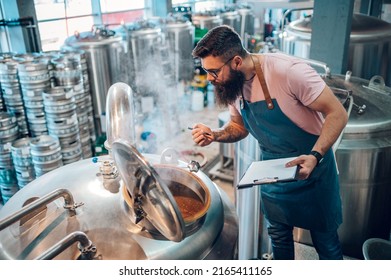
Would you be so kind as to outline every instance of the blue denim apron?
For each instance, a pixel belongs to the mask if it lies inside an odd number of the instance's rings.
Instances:
[[[261,200],[263,213],[267,219],[308,230],[325,231],[336,230],[342,221],[342,212],[338,176],[333,152],[330,148],[324,156],[324,160],[313,170],[308,179],[291,182],[269,184],[261,186]],[[310,152],[318,137],[305,131],[292,122],[281,110],[276,100],[271,98],[272,106],[265,101],[250,103],[243,99],[241,101],[241,113],[246,129],[258,140],[261,151],[261,160],[298,156]],[[262,72],[262,77],[257,76],[266,85]]]

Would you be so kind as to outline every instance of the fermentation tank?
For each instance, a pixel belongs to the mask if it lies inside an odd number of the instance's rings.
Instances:
[[[150,19],[148,20],[142,20],[132,23],[124,24],[118,31],[123,37],[127,43],[128,47],[128,55],[130,78],[130,85],[137,91],[142,92],[141,87],[149,87],[153,83],[152,78],[156,78],[155,76],[158,71],[162,77],[173,73],[167,73],[164,68],[167,64],[168,60],[167,47],[160,23],[154,20]]]
[[[237,9],[237,11],[240,16],[240,33],[241,38],[246,39],[245,35],[254,35],[254,31],[255,25],[254,27],[255,21],[254,23],[255,19],[253,12],[250,7],[243,6]]]
[[[270,253],[271,249],[268,242],[268,238],[264,221],[261,211],[259,184],[250,188],[237,189],[235,195],[235,203],[238,215],[239,225],[238,252],[238,259],[243,260],[257,258],[261,258],[261,255],[265,253]],[[261,159],[261,151],[255,138],[250,133],[247,137],[234,144],[234,185],[236,186],[252,162],[257,161]]]
[[[354,76],[369,79],[376,75],[381,75],[385,80],[387,85],[390,85],[391,81],[391,24],[387,22],[377,18],[361,14],[353,14],[352,18],[349,48],[348,55],[348,69],[351,70]],[[282,41],[282,49],[285,53],[309,59],[312,28],[312,17],[307,17],[292,22],[285,27],[286,36],[281,37]]]
[[[391,115],[389,103],[391,103],[391,88],[385,86],[384,81],[381,76],[375,76],[370,80],[342,75],[335,75],[325,78],[326,83],[331,87],[351,91],[355,103],[341,141],[336,152],[337,163],[339,168],[341,193],[343,209],[343,223],[339,229],[339,233],[343,251],[348,256],[362,259],[362,245],[368,238],[378,238],[389,239],[391,227]]]
[[[209,30],[222,24],[223,22],[222,18],[220,16],[217,12],[210,11],[208,12],[202,12],[196,13],[192,15],[192,21],[195,27],[199,29],[202,29]]]
[[[118,82],[122,82],[129,83],[126,50],[122,36],[111,30],[105,28],[97,27],[92,31],[88,31],[76,34],[70,37],[65,40],[65,46],[86,51],[89,78],[90,82],[95,124],[98,136],[102,133],[102,129],[100,121],[100,117],[105,114],[105,103],[107,91],[112,84]]]
[[[222,17],[222,24],[224,24],[230,26],[239,34],[241,33],[241,17],[237,11],[231,8],[227,9],[223,11],[220,14],[221,19]]]
[[[340,75],[324,76],[326,83],[336,91],[340,89],[344,91],[351,92],[354,102],[352,110],[341,140],[336,151],[336,160],[339,171],[340,191],[342,200],[343,222],[339,228],[339,235],[344,255],[355,258],[362,259],[362,245],[368,238],[378,238],[389,239],[391,226],[391,114],[389,107],[391,100],[391,89],[385,86],[384,81],[380,76],[374,76],[371,81],[356,77]],[[248,189],[238,190],[236,195],[239,221],[239,258],[261,257],[262,253],[271,253],[269,241],[262,216],[259,211],[253,211],[260,208],[259,187],[253,187]],[[242,176],[251,162],[260,159],[260,151],[257,141],[250,135],[235,145],[235,174],[236,180]],[[295,241],[306,244],[313,245],[308,231],[300,229],[295,229],[294,234]]]
[[[165,23],[164,29],[169,47],[169,49],[173,55],[174,60],[171,62],[174,66],[175,76],[175,81],[189,81],[193,78],[194,62],[191,54],[194,46],[195,32],[195,28],[193,24],[188,20],[184,17],[180,18],[168,18]]]

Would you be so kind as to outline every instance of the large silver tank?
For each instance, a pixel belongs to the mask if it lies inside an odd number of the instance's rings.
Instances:
[[[354,102],[353,109],[351,113],[341,141],[336,152],[336,158],[340,176],[340,190],[343,208],[343,222],[339,229],[339,234],[344,254],[351,257],[362,259],[362,246],[365,240],[375,237],[389,239],[391,226],[391,114],[389,107],[391,100],[390,88],[386,87],[379,77],[375,77],[372,83],[364,79],[352,77],[347,82],[342,74],[324,78],[326,82],[330,87],[351,91]],[[259,189],[254,186],[253,188],[238,190],[236,196],[240,228],[239,229],[239,259],[245,259],[262,256],[262,254],[271,252],[269,241],[262,216],[258,211],[260,207]],[[255,139],[250,135],[235,145],[235,172],[236,180],[243,175],[251,161],[259,160],[261,152]],[[300,229],[295,229],[294,236],[296,242],[313,245],[308,231]]]
[[[195,33],[195,29],[194,25],[184,17],[182,18],[178,18],[168,19],[164,26],[164,30],[170,51],[173,53],[174,61],[170,63],[174,64],[175,77],[175,81],[189,81],[193,78],[194,62],[191,53],[193,49],[194,45]]]
[[[351,70],[354,76],[369,79],[375,75],[381,75],[389,86],[391,82],[391,67],[389,62],[391,55],[391,23],[382,20],[377,18],[360,14],[353,14],[351,28],[349,48],[348,69]],[[282,38],[282,42],[281,47],[283,52],[293,55],[305,58],[309,58],[312,28],[311,23],[313,17],[306,18],[297,20],[292,22],[285,27],[286,34]]]
[[[235,203],[238,215],[239,223],[238,255],[238,259],[245,260],[256,258],[262,258],[262,254],[270,254],[271,250],[264,220],[261,212],[260,195],[259,185],[249,188],[237,189],[235,195]],[[249,134],[246,138],[234,144],[234,185],[236,186],[252,162],[261,159],[261,151],[255,138]]]
[[[237,221],[234,207],[228,196],[201,171],[190,172],[186,163],[180,161],[176,163],[164,161],[160,155],[144,154],[136,159],[147,165],[152,165],[153,169],[134,169],[133,161],[123,164],[119,171],[130,170],[135,171],[136,178],[131,176],[124,180],[117,176],[117,165],[112,163],[111,156],[98,157],[94,162],[86,159],[55,170],[37,179],[21,190],[6,203],[0,211],[0,259],[101,259],[105,260],[134,259],[234,259],[236,255]],[[177,188],[196,190],[201,194],[207,207],[202,214],[187,220],[182,211],[178,214],[179,203],[173,204],[172,196]],[[116,161],[131,157],[128,153],[127,146],[120,146],[126,148],[118,151]],[[168,183],[171,193],[164,192],[167,187],[161,188],[161,179]],[[24,206],[31,208],[23,215],[18,217],[18,213]],[[140,187],[137,191],[129,185]],[[46,202],[37,206],[37,201]],[[115,151],[117,142],[112,146]],[[155,172],[159,173],[157,181]]]
[[[210,11],[208,12],[202,12],[196,13],[192,15],[192,21],[194,25],[196,28],[209,30],[222,24],[223,22],[222,18],[220,16],[217,12]]]
[[[251,8],[249,7],[244,6],[237,9],[237,11],[240,16],[240,33],[241,38],[245,39],[246,38],[246,34],[249,35],[254,35],[255,23],[255,17],[253,12]]]
[[[140,87],[145,86],[151,82],[148,77],[155,77],[154,74],[159,71],[161,75],[167,74],[163,70],[162,63],[166,61],[159,61],[164,54],[160,51],[167,48],[165,41],[165,37],[161,27],[160,23],[155,20],[150,19],[148,20],[143,20],[132,23],[125,24],[122,28],[118,30],[124,37],[127,42],[129,51],[128,54],[130,74],[130,85],[137,91]]]
[[[75,34],[65,40],[65,46],[85,50],[87,57],[87,61],[92,98],[95,125],[98,136],[102,134],[102,128],[100,120],[101,116],[105,114],[105,108],[106,94],[110,86],[117,82],[128,82],[128,69],[126,61],[127,60],[125,44],[121,35],[112,30],[101,28],[95,28],[94,30]]]
[[[233,9],[226,9],[220,13],[220,17],[222,18],[222,24],[224,24],[230,26],[239,34],[241,33],[241,17],[237,11]]]

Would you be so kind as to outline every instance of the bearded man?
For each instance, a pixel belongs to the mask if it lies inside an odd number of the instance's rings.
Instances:
[[[193,51],[193,56],[201,59],[202,68],[206,71],[208,81],[214,85],[217,104],[228,107],[231,119],[222,127],[213,129],[201,123],[194,124],[192,132],[193,141],[200,146],[206,146],[214,141],[229,143],[241,140],[250,133],[257,139],[261,152],[261,160],[295,157],[292,161],[287,162],[286,166],[299,166],[298,180],[293,182],[281,182],[261,186],[261,207],[266,220],[273,251],[273,259],[294,259],[293,227],[298,227],[310,230],[312,241],[320,259],[343,259],[343,256],[337,230],[342,221],[342,211],[338,175],[334,154],[331,148],[344,128],[348,119],[346,110],[316,71],[303,60],[280,53],[251,54],[244,48],[240,37],[231,27],[223,25],[211,29],[197,44]]]

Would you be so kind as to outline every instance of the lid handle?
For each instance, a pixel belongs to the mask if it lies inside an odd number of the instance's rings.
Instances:
[[[382,94],[390,94],[391,90],[391,89],[385,86],[385,83],[383,77],[378,75],[374,75],[370,80],[368,86],[363,85],[363,87],[364,87]]]

